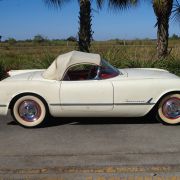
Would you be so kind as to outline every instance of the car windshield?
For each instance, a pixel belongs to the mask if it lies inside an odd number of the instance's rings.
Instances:
[[[106,79],[118,76],[120,73],[118,69],[114,67],[106,61],[107,60],[102,59],[101,64],[101,71],[99,75],[100,79]]]

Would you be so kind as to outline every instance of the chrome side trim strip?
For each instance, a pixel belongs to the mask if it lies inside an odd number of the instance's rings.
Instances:
[[[7,107],[7,105],[0,105],[0,107]]]
[[[49,104],[52,106],[106,106],[110,105],[110,106],[114,104],[110,103],[101,103],[93,104],[85,103],[81,104],[79,103],[80,104],[75,103],[69,104],[71,103],[67,104]]]
[[[155,103],[113,103],[115,104],[107,103],[102,103],[98,104],[100,103],[96,104],[77,104],[73,103],[71,104],[50,104],[50,106],[111,106],[116,105],[116,106],[131,105],[155,105]]]
[[[154,105],[156,103],[116,103],[113,105]]]

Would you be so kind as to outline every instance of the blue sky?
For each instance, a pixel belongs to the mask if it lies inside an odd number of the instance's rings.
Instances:
[[[70,36],[77,36],[78,28],[78,17],[79,9],[78,5],[77,0],[72,0],[71,3],[67,3],[59,10],[45,6],[42,0],[4,0],[0,2],[0,35],[2,35],[4,40],[11,37],[21,40],[22,39],[28,39],[33,38],[36,34],[41,34],[51,39],[62,38],[66,38]],[[137,7],[124,11],[119,11],[115,12],[108,9],[106,5],[104,7],[101,11],[96,11],[97,9],[96,5],[93,2],[93,21],[94,39],[99,40],[104,40],[117,38],[122,39],[149,38],[156,38],[156,28],[153,27],[156,21],[151,4],[145,2]],[[174,22],[170,22],[170,36],[174,33],[179,34],[180,30],[180,26]]]

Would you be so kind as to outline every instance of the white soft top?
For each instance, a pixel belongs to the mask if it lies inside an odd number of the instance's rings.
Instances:
[[[69,67],[76,64],[89,63],[93,64],[100,65],[101,59],[100,55],[98,54],[87,53],[76,51],[72,51],[70,52],[65,54],[59,55],[49,67],[48,69],[44,71],[43,76],[45,79],[56,80],[60,80],[63,78],[64,74]]]

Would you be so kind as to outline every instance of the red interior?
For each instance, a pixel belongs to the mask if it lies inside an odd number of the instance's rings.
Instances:
[[[108,74],[103,73],[101,74],[100,75],[101,80],[102,79],[106,79],[115,77],[119,74],[118,73]]]
[[[69,80],[73,80],[71,81],[75,80],[77,81],[78,80],[85,80],[92,79],[96,76],[97,72],[96,69],[92,69],[91,71],[87,70],[80,70],[72,71],[68,71],[68,74]],[[117,73],[109,73],[111,72],[107,73],[104,72],[100,73],[100,79],[106,79],[115,77],[119,74]]]
[[[76,71],[70,71],[69,70],[68,75],[70,79],[71,80],[86,80],[88,77],[88,71],[86,70],[80,70]]]

